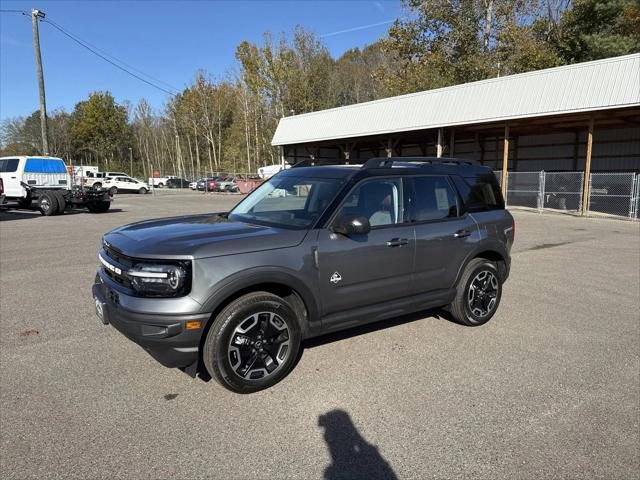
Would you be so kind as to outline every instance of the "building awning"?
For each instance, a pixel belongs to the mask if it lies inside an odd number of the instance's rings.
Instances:
[[[273,137],[272,146],[289,145],[429,129],[556,115],[640,106],[640,53],[624,56],[564,66],[448,87],[282,118]]]

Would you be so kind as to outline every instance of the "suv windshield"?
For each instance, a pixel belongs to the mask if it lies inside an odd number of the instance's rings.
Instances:
[[[288,176],[274,176],[259,187],[231,211],[228,218],[233,220],[262,225],[296,229],[308,228],[317,220],[333,199],[344,182],[336,179],[309,178]]]

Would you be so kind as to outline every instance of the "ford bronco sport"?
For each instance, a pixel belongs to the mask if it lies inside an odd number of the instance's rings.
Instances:
[[[140,345],[164,366],[180,368],[193,375],[205,371],[227,388],[237,392],[252,392],[274,385],[292,369],[303,339],[428,308],[447,307],[455,320],[469,326],[483,325],[496,313],[510,268],[510,251],[514,238],[514,223],[504,204],[493,170],[466,160],[419,158],[373,158],[362,165],[296,166],[274,175],[229,212],[187,216],[145,221],[117,228],[104,236],[93,292],[98,316]]]

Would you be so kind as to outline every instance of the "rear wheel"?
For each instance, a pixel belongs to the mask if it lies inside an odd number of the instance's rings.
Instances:
[[[58,202],[57,197],[53,194],[48,192],[44,193],[39,197],[38,202],[39,209],[42,215],[46,216],[50,216],[55,215],[58,211]]]
[[[164,186],[164,184],[162,183],[160,183],[156,186],[159,188],[163,188]]]
[[[500,302],[502,290],[502,280],[495,263],[482,258],[476,258],[471,261],[465,269],[459,283],[455,299],[451,306],[451,312],[455,320],[462,324],[469,326],[477,326],[487,323],[494,315]]]
[[[59,191],[55,191],[54,194],[55,195],[58,202],[58,210],[56,214],[63,214],[66,209],[66,199],[63,193]]]
[[[282,298],[267,292],[255,292],[243,296],[230,303],[216,318],[208,333],[203,350],[203,360],[210,375],[226,388],[239,393],[250,393],[270,387],[286,376],[294,365],[301,341],[300,328],[294,311]]]

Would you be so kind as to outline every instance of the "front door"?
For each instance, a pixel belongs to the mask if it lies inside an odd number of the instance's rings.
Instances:
[[[358,184],[346,198],[330,225],[336,223],[343,216],[363,216],[369,219],[371,230],[368,234],[346,236],[324,229],[319,232],[317,250],[320,292],[324,316],[360,307],[369,306],[410,295],[415,243],[413,225],[405,223],[402,179],[398,177],[368,179]]]

